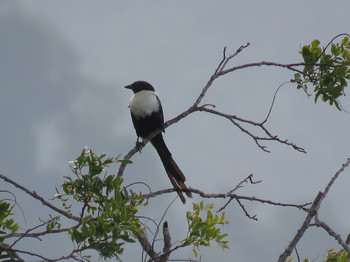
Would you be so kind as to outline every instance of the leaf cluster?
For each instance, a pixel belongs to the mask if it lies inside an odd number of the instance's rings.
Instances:
[[[189,230],[188,235],[185,240],[188,244],[193,244],[193,252],[195,256],[199,255],[197,251],[200,246],[210,246],[210,242],[213,241],[215,242],[224,249],[228,247],[228,241],[224,239],[228,234],[223,234],[217,226],[230,223],[225,218],[225,212],[222,212],[220,217],[217,215],[213,215],[212,210],[215,206],[212,204],[204,206],[203,201],[198,204],[193,203],[193,211],[186,211],[186,216]],[[201,213],[206,212],[206,217],[205,219],[201,217]]]
[[[314,100],[315,104],[320,97],[323,102],[327,102],[331,105],[335,105],[338,110],[342,110],[339,103],[338,98],[344,95],[344,89],[347,85],[347,82],[350,78],[350,50],[349,39],[346,35],[340,43],[330,43],[330,52],[327,52],[328,44],[326,48],[320,48],[320,40],[313,40],[310,45],[303,46],[300,52],[305,63],[302,73],[296,73],[291,81],[297,83],[297,89],[303,89],[306,93],[308,90],[310,85],[314,87],[315,96]]]
[[[111,164],[124,161],[117,158],[106,158],[106,154],[97,155],[91,150],[85,148],[75,160],[71,162],[71,168],[75,176],[75,180],[67,176],[62,186],[65,195],[58,195],[65,207],[69,212],[70,206],[65,203],[71,198],[82,204],[79,224],[68,231],[72,239],[78,246],[78,250],[94,249],[104,258],[109,258],[114,257],[119,260],[119,255],[123,253],[123,245],[128,242],[134,242],[134,235],[140,230],[141,225],[136,215],[139,206],[144,204],[144,199],[139,195],[122,187],[123,177],[112,175],[107,175],[105,168]]]
[[[335,251],[334,249],[330,249],[325,257],[323,261],[326,262],[347,262],[348,260],[348,253],[345,251],[344,250],[340,251]],[[304,259],[303,262],[310,262],[310,260],[308,259]]]
[[[19,226],[15,222],[13,218],[9,218],[14,214],[12,212],[13,206],[9,205],[11,204],[5,201],[1,200],[0,201],[0,234],[4,234],[7,232],[5,231],[15,232],[17,231]]]
[[[13,206],[9,203],[3,200],[0,200],[0,260],[3,261],[17,261],[14,259],[18,256],[12,251],[6,250],[1,246],[3,245],[7,245],[4,243],[5,239],[4,235],[8,233],[13,233],[17,231],[19,227],[17,223],[15,223],[14,219],[10,217],[14,214],[12,212]]]

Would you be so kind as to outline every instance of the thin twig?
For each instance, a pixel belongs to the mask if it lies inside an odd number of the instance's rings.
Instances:
[[[336,38],[343,36],[345,36],[350,37],[350,35],[346,33],[343,33],[339,34],[332,38],[324,48],[322,52],[316,60],[317,62],[319,59],[325,52],[328,48],[333,42]]]
[[[169,209],[175,201],[177,198],[176,196],[170,203],[167,207],[165,211],[164,211],[162,216],[159,222],[156,227],[156,229],[152,243],[152,248],[154,245],[154,243],[159,232],[160,225],[163,220]]]
[[[17,239],[10,245],[10,248],[14,248],[12,247],[17,244],[19,241],[25,237],[27,237],[29,233],[30,232],[43,226],[49,223],[51,221],[46,221],[48,222],[45,222],[34,227],[27,230]]]
[[[236,187],[235,187],[226,194],[229,195],[236,191],[238,189],[242,187],[244,183],[248,183],[249,180],[251,184],[256,184],[262,182],[260,181],[254,181],[252,180],[253,174],[251,174],[237,184]],[[231,197],[217,212],[221,212],[222,210],[226,208],[226,206],[235,198]]]
[[[350,162],[350,157],[348,157],[346,162],[342,164],[341,168],[337,171],[331,179],[327,186],[326,187],[324,191],[325,196],[327,195],[331,187],[334,183],[335,181],[339,176],[345,169],[345,168],[349,166]]]
[[[1,193],[7,193],[11,195],[13,195],[11,196],[15,199],[8,199],[8,201],[13,201],[18,208],[19,208],[22,214],[25,225],[27,223],[26,220],[25,215],[23,210],[17,201],[16,196],[11,192],[7,190],[0,190]],[[5,200],[7,199],[3,199],[1,200]]]
[[[29,233],[25,232],[23,233],[13,232],[15,233],[10,233],[6,235],[2,236],[5,238],[29,237],[32,238],[39,238],[40,236],[44,236],[48,234],[56,234],[65,232],[70,231],[68,230],[72,228],[70,227],[68,228],[64,228],[47,230],[39,232]],[[77,227],[76,225],[75,227]]]
[[[245,207],[241,202],[240,200],[236,198],[236,200],[244,212],[246,216],[250,219],[257,221],[258,221],[257,216],[256,214],[252,216],[249,214]]]
[[[265,124],[269,118],[270,115],[275,101],[277,94],[281,87],[288,83],[290,83],[290,81],[285,81],[287,82],[282,83],[277,89],[275,92],[269,111],[265,119],[263,119],[265,120],[261,122],[261,124]]]

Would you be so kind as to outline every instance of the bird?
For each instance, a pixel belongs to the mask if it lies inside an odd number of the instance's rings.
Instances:
[[[184,175],[174,160],[171,153],[165,143],[161,131],[164,132],[164,122],[163,109],[157,93],[155,91],[154,87],[149,83],[145,81],[137,81],[124,87],[132,90],[134,94],[130,100],[129,106],[132,120],[137,136],[136,144],[139,145],[139,138],[144,139],[159,130],[160,132],[153,137],[150,141],[153,146],[156,150],[159,156],[167,174],[173,186],[181,200],[185,205],[186,199],[183,194],[184,191],[188,197],[192,198],[192,195],[185,183],[186,179]]]

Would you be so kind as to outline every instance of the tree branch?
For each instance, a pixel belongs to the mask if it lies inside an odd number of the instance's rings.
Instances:
[[[322,202],[323,193],[321,192],[320,191],[314,200],[309,212],[301,226],[292,240],[285,250],[280,256],[278,260],[278,262],[285,262],[285,261],[290,255],[305,232],[309,226],[311,221],[316,214],[319,207],[321,200]]]
[[[230,193],[206,193],[198,189],[197,189],[190,187],[189,190],[192,193],[197,194],[203,198],[219,199],[219,198],[223,199],[227,198],[243,200],[252,201],[269,204],[272,205],[284,207],[291,207],[299,209],[308,212],[310,208],[306,208],[312,203],[298,204],[293,204],[276,202],[271,200],[263,199],[252,196],[246,196]],[[148,198],[155,197],[163,194],[168,193],[176,192],[176,190],[172,188],[157,191],[147,194],[143,194],[143,197]]]
[[[160,257],[160,262],[164,262],[168,261],[170,254],[171,242],[171,238],[167,221],[163,223],[163,235],[164,239],[163,240],[164,244],[163,251],[164,254]]]
[[[299,229],[293,239],[282,254],[280,256],[278,260],[278,262],[284,262],[291,254],[296,245],[304,234],[310,225],[312,219],[316,216],[322,202],[328,193],[331,187],[335,181],[350,163],[350,158],[347,159],[347,160],[342,166],[335,174],[327,185],[324,191],[325,192],[319,192],[314,200],[312,205],[304,221]],[[323,225],[325,224],[321,224],[319,225]],[[333,236],[335,235],[330,235]]]
[[[310,225],[311,226],[315,225],[315,226],[323,228],[330,236],[333,236],[336,241],[341,245],[348,254],[350,254],[350,249],[348,245],[346,243],[341,237],[341,236],[331,229],[326,223],[319,220],[318,215],[316,215],[315,218],[315,223]]]
[[[6,244],[4,243],[0,243],[0,248],[4,250],[13,260],[14,261],[20,261],[23,262],[27,261],[21,258],[17,255],[18,253],[27,255],[41,259],[42,262],[54,262],[63,260],[74,259],[72,260],[83,262],[84,260],[76,257],[76,253],[80,251],[78,250],[72,250],[72,252],[70,254],[56,258],[52,258],[52,259],[49,258],[33,252],[22,250],[14,249],[10,247]],[[10,254],[10,252],[12,252],[16,254],[16,256],[15,257]]]
[[[164,123],[164,129],[178,122],[193,112],[204,111],[224,117],[228,119],[242,131],[252,137],[258,146],[260,148],[266,152],[270,152],[266,148],[266,146],[261,145],[259,141],[264,140],[270,140],[279,142],[287,145],[300,152],[306,153],[304,149],[292,143],[288,142],[288,140],[282,140],[277,137],[270,134],[270,132],[262,125],[266,122],[266,118],[263,122],[259,123],[243,119],[236,116],[222,113],[218,111],[208,109],[205,105],[199,106],[207,92],[214,82],[219,77],[237,70],[251,67],[270,66],[274,66],[291,70],[299,73],[305,75],[303,71],[297,69],[296,67],[304,66],[308,63],[296,63],[286,64],[262,61],[263,62],[250,63],[226,69],[227,64],[235,57],[246,48],[250,46],[249,42],[236,50],[236,52],[227,57],[226,54],[226,46],[223,51],[223,56],[211,77],[203,88],[191,107],[186,110],[175,117],[169,120]],[[251,125],[260,127],[268,137],[262,137],[256,136],[251,133],[240,125],[238,122],[244,122]],[[124,159],[129,160],[136,153],[147,144],[148,141],[163,130],[158,130],[143,141],[143,145],[141,147],[137,146],[133,147],[124,157]],[[122,176],[126,167],[126,163],[122,163],[119,168],[118,172],[118,176]],[[314,63],[313,65],[318,65]]]
[[[79,217],[77,217],[65,211],[60,209],[46,201],[43,197],[39,196],[34,190],[33,192],[29,190],[23,186],[17,183],[5,176],[1,174],[0,175],[0,179],[4,180],[5,182],[9,183],[23,191],[35,199],[39,200],[44,206],[46,206],[60,214],[63,215],[68,218],[77,221],[79,221]]]
[[[154,250],[152,246],[148,240],[146,233],[142,230],[138,232],[136,236],[144,251],[146,252],[148,256],[152,258],[156,257],[157,253]]]
[[[288,140],[284,140],[280,139],[277,135],[272,135],[263,124],[266,122],[266,118],[263,122],[256,122],[248,120],[238,117],[235,115],[231,115],[223,113],[222,112],[207,108],[207,107],[202,106],[197,108],[197,110],[206,112],[217,115],[223,117],[227,119],[240,129],[242,132],[247,134],[248,135],[255,141],[259,148],[266,152],[271,152],[265,148],[267,147],[265,146],[260,144],[260,141],[275,141],[292,147],[296,150],[303,153],[306,153],[305,149],[296,145],[292,142],[288,142]],[[252,126],[259,127],[266,135],[265,137],[257,136],[253,134],[248,130],[242,126],[239,122],[251,125]]]
[[[236,198],[236,200],[241,208],[244,212],[246,216],[250,219],[257,221],[258,221],[257,216],[256,214],[252,216],[252,215],[249,214],[245,207],[241,202],[240,200]]]

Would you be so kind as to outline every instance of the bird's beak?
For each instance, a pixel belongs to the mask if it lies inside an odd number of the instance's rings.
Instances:
[[[129,89],[132,89],[131,86],[132,85],[128,85],[123,88]]]

